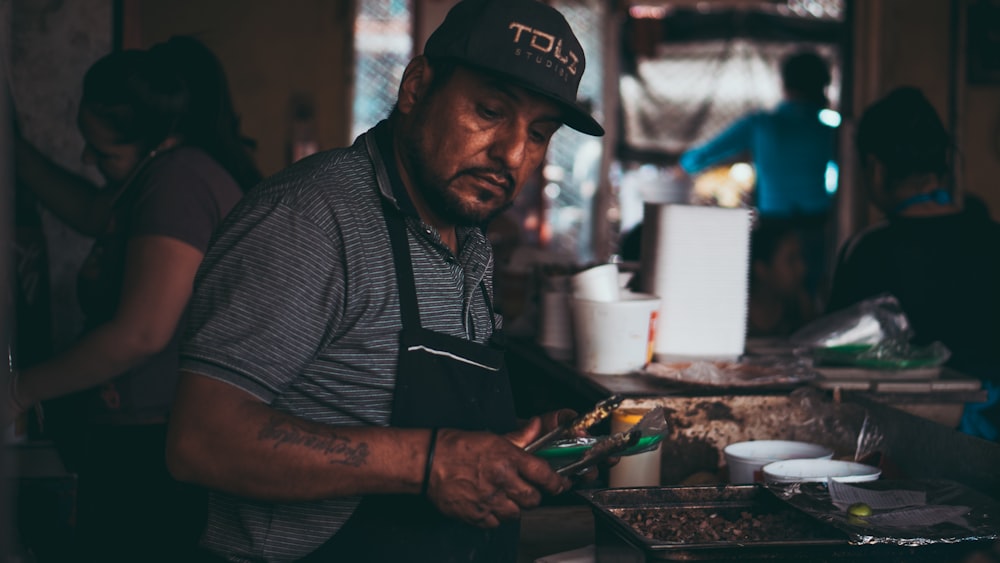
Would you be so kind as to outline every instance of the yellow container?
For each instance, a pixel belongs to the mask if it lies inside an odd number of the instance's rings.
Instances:
[[[661,458],[660,443],[654,450],[630,456],[621,457],[619,463],[609,469],[609,486],[618,488],[625,487],[660,486],[660,464]],[[626,431],[639,422],[650,409],[628,408],[624,409],[616,409],[611,416],[611,433]]]

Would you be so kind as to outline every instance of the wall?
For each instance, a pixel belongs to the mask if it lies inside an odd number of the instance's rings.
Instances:
[[[989,208],[994,219],[1000,221],[1000,86],[968,86],[959,104],[963,127],[958,140],[962,153],[965,186],[969,192],[982,198]]]
[[[25,138],[63,166],[99,182],[100,178],[91,167],[83,167],[80,157],[84,143],[76,128],[76,116],[83,76],[91,64],[111,49],[112,25],[112,0],[75,0],[71,2],[54,2],[50,0],[0,0],[0,7],[10,18],[9,59],[12,96],[20,126]],[[83,323],[76,304],[75,278],[78,268],[89,249],[91,240],[76,234],[46,212],[42,214],[48,244],[55,346],[60,349],[74,339]]]
[[[415,28],[414,48],[417,54],[422,53],[423,46],[430,35],[443,21],[447,13],[455,4],[458,0],[414,0],[416,17]]]
[[[965,51],[968,35],[957,38],[962,54],[958,61],[957,72],[961,87],[958,94],[959,126],[956,132],[960,150],[960,160],[966,189],[984,200],[996,221],[1000,219],[1000,69],[995,69],[992,73],[995,78],[992,84],[975,84],[965,80],[969,53]],[[959,4],[960,10],[958,16],[964,25],[962,29],[967,29],[968,8],[972,1],[962,0]],[[998,34],[1000,30],[993,28],[992,33],[992,48],[1000,49]],[[995,49],[992,53],[993,62],[997,60]],[[1000,2],[993,1],[993,5],[1000,9]],[[995,26],[998,22],[995,17],[992,21]]]
[[[287,165],[291,102],[293,95],[302,94],[315,104],[316,136],[320,149],[342,146],[350,142],[350,105],[353,74],[352,48],[353,4],[350,0],[216,0],[209,2],[194,0],[126,0],[123,4],[126,12],[123,25],[126,36],[144,48],[177,34],[190,34],[199,38],[217,54],[226,70],[237,110],[241,114],[244,133],[258,142],[256,158],[263,173],[272,174]]]
[[[950,98],[949,70],[951,65],[950,42],[950,2],[938,0],[876,0],[876,4],[881,4],[883,9],[881,24],[877,33],[881,46],[880,53],[879,96],[900,85],[913,85],[922,89],[942,117],[947,121]],[[859,105],[859,112],[864,107]]]
[[[1000,176],[1000,85],[972,85],[965,80],[965,10],[971,1],[965,0],[855,0],[858,14],[858,26],[855,31],[855,105],[852,114],[845,117],[853,123],[866,106],[897,86],[912,85],[924,91],[954,135],[959,154],[957,175],[963,189],[984,199],[996,220],[1000,218],[1000,191],[997,180]],[[852,217],[845,217],[852,225],[851,232],[878,218],[877,214],[854,200],[846,210]],[[847,187],[856,191],[857,182],[855,177]]]

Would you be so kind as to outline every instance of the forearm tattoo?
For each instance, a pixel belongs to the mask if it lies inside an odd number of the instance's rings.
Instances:
[[[285,445],[300,446],[326,454],[331,464],[341,464],[356,467],[366,465],[369,452],[368,445],[364,441],[353,445],[349,438],[328,434],[318,433],[312,430],[306,425],[284,417],[272,416],[258,434],[258,440],[273,442],[273,448],[277,449]]]

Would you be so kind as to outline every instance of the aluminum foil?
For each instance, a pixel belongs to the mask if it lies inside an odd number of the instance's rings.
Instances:
[[[936,544],[951,544],[970,541],[993,540],[1000,538],[1000,504],[993,499],[954,481],[942,480],[882,480],[862,483],[812,483],[768,484],[767,488],[779,498],[819,520],[828,523],[848,533],[850,544],[859,545],[887,544],[903,546],[920,546]],[[850,505],[864,501],[870,514],[859,516],[850,512]]]

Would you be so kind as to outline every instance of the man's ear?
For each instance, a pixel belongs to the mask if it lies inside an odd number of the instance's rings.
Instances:
[[[408,114],[418,103],[426,92],[433,76],[433,70],[428,63],[426,57],[418,56],[411,60],[405,69],[400,85],[397,102],[397,107],[402,114]]]

